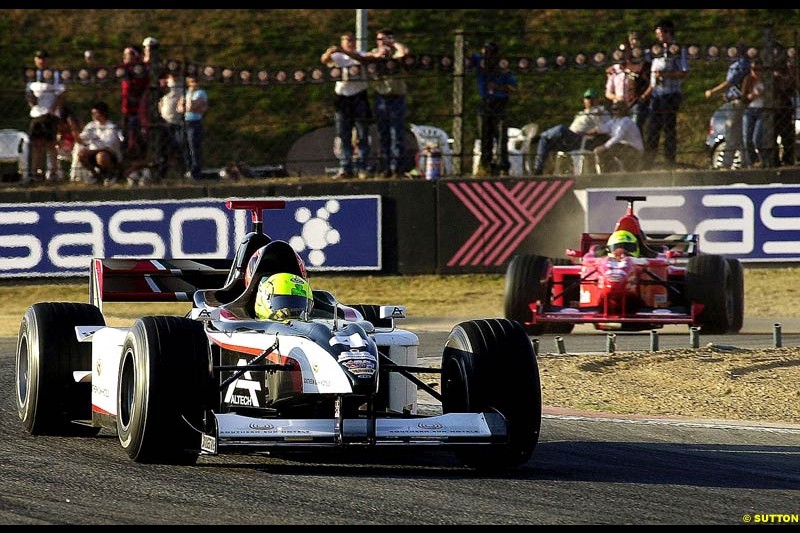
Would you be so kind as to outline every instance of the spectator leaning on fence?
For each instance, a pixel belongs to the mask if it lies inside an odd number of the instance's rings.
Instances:
[[[723,155],[722,168],[729,169],[735,168],[735,153],[742,150],[743,136],[742,122],[745,106],[741,90],[743,81],[750,71],[750,62],[746,55],[746,46],[740,43],[737,47],[737,56],[728,67],[725,79],[717,85],[705,91],[704,95],[706,99],[711,98],[714,94],[722,92],[724,101],[727,105],[727,111],[725,117],[725,148]]]

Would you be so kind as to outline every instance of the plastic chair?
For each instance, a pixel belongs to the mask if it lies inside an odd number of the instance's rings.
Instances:
[[[452,165],[452,140],[444,130],[433,126],[410,124],[410,128],[416,139],[418,147],[420,151],[431,144],[437,145],[442,155],[443,171],[443,176],[452,175],[453,170]],[[418,169],[423,175],[425,168],[425,156],[420,152],[418,159]]]
[[[530,147],[532,140],[538,132],[538,123],[529,123],[521,128],[511,127],[507,128],[507,134],[508,140],[507,145],[510,168],[509,169],[509,176],[518,176],[532,175],[532,169],[529,155]],[[472,169],[473,175],[477,174],[480,165],[481,149],[481,139],[475,139],[473,149],[473,162]],[[493,149],[496,154],[496,146]]]
[[[521,176],[532,175],[532,167],[530,157],[530,147],[533,139],[538,132],[538,123],[528,123],[520,129],[516,128],[508,128],[508,150],[510,167],[509,172],[509,176]]]
[[[581,175],[591,173],[593,168],[594,173],[600,174],[601,170],[594,155],[593,151],[586,148],[587,142],[595,137],[594,136],[584,135],[581,140],[580,148],[568,152],[558,151],[556,155],[554,174],[564,174],[566,169],[562,169],[563,162],[567,161],[571,162],[573,175]],[[594,165],[585,165],[589,158],[594,159]]]
[[[0,161],[5,162],[17,162],[19,171],[21,177],[25,177],[28,173],[28,162],[30,142],[28,134],[22,131],[11,129],[2,129],[0,132]]]

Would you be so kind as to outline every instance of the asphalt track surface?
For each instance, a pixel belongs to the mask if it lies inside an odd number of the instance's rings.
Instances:
[[[0,429],[0,524],[282,524],[287,525],[382,524],[728,524],[797,521],[800,514],[800,425],[754,424],[719,421],[654,419],[565,411],[546,407],[539,444],[528,464],[502,475],[483,475],[463,467],[449,453],[414,449],[388,453],[321,454],[281,458],[261,456],[202,456],[194,467],[140,465],[131,461],[121,448],[115,435],[105,430],[93,438],[34,437],[25,432],[17,416],[14,395],[14,338],[1,338],[0,343]],[[449,326],[408,322],[419,331],[421,362],[438,361]],[[563,339],[571,351],[605,349],[605,335],[576,333]],[[771,323],[766,323],[766,332],[722,337],[715,342],[739,345],[772,345]],[[660,337],[661,348],[672,342],[685,347],[689,334],[676,332]],[[797,345],[799,336],[783,327],[783,341]],[[649,333],[621,336],[648,345]],[[541,338],[542,345],[554,339]]]

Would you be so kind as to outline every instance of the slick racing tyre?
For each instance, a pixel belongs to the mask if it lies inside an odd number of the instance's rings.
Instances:
[[[687,264],[686,273],[687,290],[690,302],[703,304],[704,308],[697,318],[698,324],[704,333],[717,334],[723,334],[733,330],[735,323],[733,299],[733,290],[729,273],[729,265],[724,257],[717,255],[699,255],[690,258]]]
[[[729,269],[729,282],[730,288],[729,295],[731,299],[729,305],[732,310],[732,320],[729,331],[732,333],[739,333],[743,326],[744,304],[744,276],[743,267],[740,261],[734,258],[729,258],[727,261]]]
[[[545,332],[544,324],[531,324],[533,318],[530,303],[541,299],[545,305],[549,304],[549,278],[552,268],[552,264],[549,258],[543,256],[522,254],[514,256],[507,268],[505,276],[504,297],[504,310],[505,318],[521,323],[529,335],[539,335]]]
[[[27,431],[35,435],[54,435],[89,436],[98,434],[100,428],[86,425],[91,419],[91,384],[87,382],[76,383],[72,371],[88,371],[92,369],[91,343],[78,343],[75,326],[105,326],[104,317],[97,307],[88,304],[63,302],[32,304],[23,316],[19,332],[16,351],[15,380],[18,415]]]
[[[505,443],[490,447],[482,446],[468,446],[456,449],[456,455],[465,465],[482,470],[499,470],[511,468],[525,463],[533,453],[540,434],[542,405],[540,379],[536,355],[529,337],[519,322],[497,318],[462,322],[451,330],[443,351],[441,383],[443,413],[466,413],[497,412],[503,416],[507,425],[507,439]]]
[[[505,278],[504,297],[504,310],[505,318],[520,322],[530,335],[540,335],[545,333],[562,334],[567,334],[572,332],[574,325],[569,323],[532,324],[533,314],[529,304],[541,299],[544,306],[549,306],[552,302],[553,291],[552,264],[569,264],[567,259],[552,259],[542,256],[521,254],[514,257],[508,265]],[[578,299],[578,285],[567,289],[564,295],[566,301]],[[559,287],[558,292],[565,290]]]
[[[211,386],[211,362],[208,342],[202,323],[181,317],[165,316],[146,316],[136,321],[124,340],[119,370],[119,387],[117,399],[117,428],[120,444],[135,462],[190,465],[195,463],[200,450],[201,432],[205,401]]]

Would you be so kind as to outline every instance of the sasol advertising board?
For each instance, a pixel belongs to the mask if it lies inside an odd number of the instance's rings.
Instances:
[[[229,211],[223,199],[183,200],[86,203],[0,204],[0,277],[68,277],[87,275],[91,258],[233,258],[238,244],[251,227],[249,210]],[[264,230],[271,238],[288,241],[312,271],[381,270],[381,214],[380,197],[365,195],[346,197],[281,198],[287,202],[284,210],[264,210]]]
[[[586,189],[586,232],[610,232],[627,207],[627,203],[614,199],[618,196],[646,196],[646,201],[635,202],[634,209],[645,233],[697,233],[699,237],[699,249],[701,253],[722,255],[739,259],[744,262],[800,261],[800,187],[779,185],[769,186],[734,186],[705,187]]]

